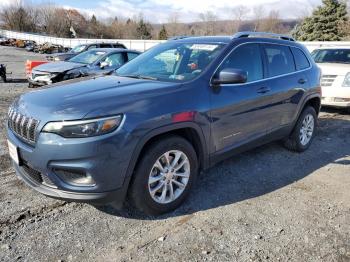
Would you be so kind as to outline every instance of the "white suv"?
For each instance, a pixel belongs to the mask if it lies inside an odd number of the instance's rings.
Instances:
[[[322,71],[321,88],[322,86],[322,105],[327,106],[343,108],[348,108],[350,111],[350,47],[341,48],[337,47],[326,47],[317,49],[312,52],[312,56],[315,61]]]

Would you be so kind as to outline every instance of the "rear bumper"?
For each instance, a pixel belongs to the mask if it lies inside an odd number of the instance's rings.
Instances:
[[[322,99],[321,103],[323,106],[334,107],[342,108],[346,108],[350,107],[350,100],[349,102],[333,101],[335,100],[331,101],[326,99]]]

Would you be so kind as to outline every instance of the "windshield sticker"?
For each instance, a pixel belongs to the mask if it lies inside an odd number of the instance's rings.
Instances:
[[[202,44],[193,44],[190,48],[190,49],[195,50],[200,50],[211,51],[215,50],[218,46],[219,45]]]

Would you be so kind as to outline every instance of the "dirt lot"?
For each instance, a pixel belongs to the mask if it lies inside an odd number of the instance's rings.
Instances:
[[[5,125],[7,109],[14,97],[30,91],[24,81],[24,63],[26,59],[40,58],[42,56],[12,48],[0,47],[0,62],[8,64],[8,71],[13,71],[14,83],[0,83],[0,211],[0,261],[203,261],[350,261],[350,115],[340,111],[330,110],[321,113],[318,133],[310,150],[302,154],[291,153],[283,148],[277,143],[270,144],[232,158],[201,174],[194,191],[187,202],[178,210],[161,218],[144,217],[127,210],[120,212],[108,207],[98,209],[88,205],[52,200],[31,190],[16,178],[7,153],[5,133]]]

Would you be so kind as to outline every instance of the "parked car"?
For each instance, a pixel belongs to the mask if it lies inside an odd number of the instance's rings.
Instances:
[[[55,198],[101,204],[112,203],[120,208],[127,195],[133,206],[148,214],[160,214],[174,210],[185,200],[194,184],[198,172],[213,166],[221,160],[243,151],[276,140],[284,140],[285,147],[301,153],[310,147],[315,134],[321,98],[320,80],[321,74],[305,47],[286,36],[270,34],[244,32],[231,37],[192,37],[169,41],[152,48],[117,70],[117,75],[70,81],[36,92],[26,93],[13,102],[9,110],[7,132],[9,149],[17,174],[32,188],[44,194]]]
[[[350,110],[350,47],[341,48],[337,47],[326,47],[317,49],[312,52],[312,56],[316,63],[322,70],[322,78],[321,82],[322,92],[322,100],[321,104],[325,106],[343,108]]]
[[[141,52],[124,49],[108,48],[101,48],[99,49],[93,49],[82,53],[66,61],[46,63],[35,67],[32,69],[32,73],[28,79],[30,87],[46,85],[70,79],[91,75],[98,75],[109,74],[127,62],[130,61],[140,54]]]
[[[85,44],[79,45],[75,47],[69,51],[64,53],[59,53],[45,57],[50,61],[66,61],[81,53],[92,49],[101,48],[113,48],[126,49],[125,45],[124,45],[120,43],[91,43],[89,44]]]

